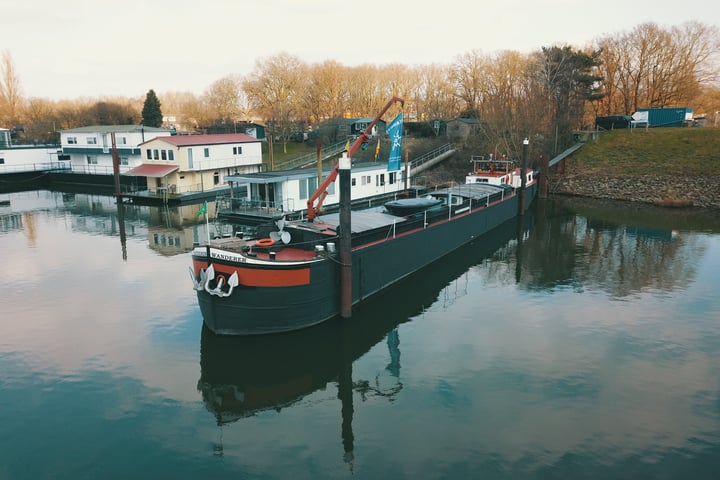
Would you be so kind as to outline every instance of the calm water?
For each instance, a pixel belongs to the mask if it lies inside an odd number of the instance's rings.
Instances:
[[[564,200],[540,203],[521,228],[510,224],[353,310],[353,317],[294,334],[261,338],[219,338],[205,332],[188,273],[191,242],[207,234],[193,207],[166,209],[134,206],[119,210],[111,197],[40,191],[0,196],[0,241],[4,269],[0,290],[0,479],[197,478],[309,479],[332,478],[478,478],[499,479],[717,478],[720,461],[720,217],[639,207]]]

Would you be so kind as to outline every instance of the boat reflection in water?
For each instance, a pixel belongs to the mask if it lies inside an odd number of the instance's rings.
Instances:
[[[364,399],[370,396],[383,396],[391,398],[401,393],[399,335],[398,326],[410,320],[437,301],[444,288],[477,264],[501,249],[505,250],[524,234],[533,220],[529,211],[522,219],[522,226],[514,219],[407,278],[356,307],[350,319],[337,318],[306,329],[278,334],[253,336],[220,336],[203,327],[201,338],[201,378],[197,384],[207,408],[216,418],[219,426],[268,410],[280,411],[291,406],[308,395],[333,383],[337,385],[342,414],[341,436],[346,461],[352,460],[353,450],[352,418],[353,414],[353,391]],[[390,357],[386,370],[396,380],[393,386],[380,385],[374,380],[353,379],[352,363],[384,339],[387,343]]]

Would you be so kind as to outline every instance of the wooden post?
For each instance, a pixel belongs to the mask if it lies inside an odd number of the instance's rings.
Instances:
[[[352,315],[352,254],[351,231],[351,159],[347,156],[347,152],[344,152],[338,163],[340,199],[339,222],[340,231],[339,236],[339,254],[341,274],[340,279],[340,315],[344,318],[350,318]]]
[[[114,178],[115,190],[115,195],[116,197],[120,195],[119,164],[120,163],[116,145],[115,132],[111,132],[111,140],[112,158]]]
[[[527,162],[528,146],[529,142],[526,137],[523,141],[522,155],[521,172],[521,183],[519,203],[519,210],[518,214],[521,216],[524,215],[525,210],[526,196],[526,176]]]

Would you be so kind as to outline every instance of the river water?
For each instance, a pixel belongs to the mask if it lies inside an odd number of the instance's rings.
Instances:
[[[522,224],[510,223],[353,309],[353,317],[292,334],[252,338],[217,337],[205,330],[188,273],[191,243],[208,235],[195,205],[176,208],[117,206],[112,196],[36,191],[0,195],[0,249],[3,261],[0,304],[0,479],[252,478],[259,479],[409,478],[558,479],[717,478],[720,462],[720,217],[716,212],[693,212],[563,198],[537,202]]]

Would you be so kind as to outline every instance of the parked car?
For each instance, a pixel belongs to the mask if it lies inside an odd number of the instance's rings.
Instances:
[[[627,128],[631,125],[632,117],[625,115],[617,115],[615,116],[608,116],[596,117],[596,122],[595,122],[597,129],[610,130],[621,128]]]

